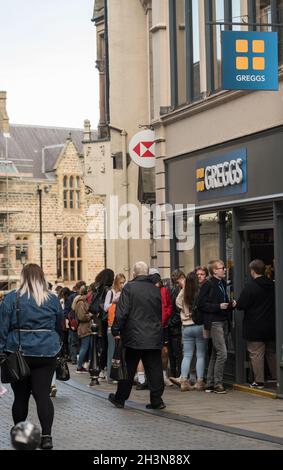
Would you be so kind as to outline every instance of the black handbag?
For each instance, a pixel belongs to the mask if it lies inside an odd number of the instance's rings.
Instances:
[[[23,356],[21,350],[20,324],[20,314],[19,295],[17,292],[16,305],[16,311],[18,330],[18,351],[8,354],[5,360],[1,365],[1,379],[2,383],[15,383],[19,381],[22,381],[27,378],[31,374],[30,369]]]
[[[61,381],[68,381],[70,378],[70,374],[69,369],[66,358],[63,356],[59,356],[57,357],[56,372],[56,379],[60,380]]]
[[[125,357],[125,348],[123,347],[121,339],[119,339],[115,341],[115,348],[112,360],[112,364],[110,374],[110,378],[116,381],[128,380],[128,375]]]

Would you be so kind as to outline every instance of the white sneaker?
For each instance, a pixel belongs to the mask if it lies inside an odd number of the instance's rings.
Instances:
[[[168,379],[170,378],[164,377],[164,384],[167,386],[173,386],[173,383]]]

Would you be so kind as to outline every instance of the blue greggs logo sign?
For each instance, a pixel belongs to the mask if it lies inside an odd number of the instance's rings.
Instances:
[[[252,32],[222,31],[222,88],[228,90],[242,90],[246,89],[257,90],[278,90],[279,86],[278,77],[278,34],[275,32]]]
[[[235,150],[217,157],[213,157],[207,160],[201,161],[197,163],[196,174],[196,188],[198,200],[221,197],[243,193],[247,191],[247,151],[246,147],[241,149]]]

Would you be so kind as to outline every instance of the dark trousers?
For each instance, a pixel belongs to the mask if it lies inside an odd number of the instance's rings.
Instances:
[[[169,354],[170,372],[170,376],[175,377],[179,377],[181,374],[181,366],[183,354],[182,349],[182,337],[181,335],[177,335],[175,336],[170,334],[170,330],[169,328],[168,348]]]
[[[158,406],[162,401],[161,397],[164,390],[164,385],[161,355],[161,350],[137,350],[129,348],[126,348],[125,356],[126,360],[128,375],[128,380],[120,381],[118,383],[117,391],[115,397],[116,401],[123,403],[129,398],[133,383],[135,374],[139,361],[142,360],[148,382],[150,393],[150,401],[153,406]]]
[[[100,369],[103,370],[107,367],[107,360],[108,340],[107,334],[108,328],[108,323],[104,321],[102,321],[102,329],[101,346],[100,359],[99,361],[100,365]]]
[[[79,339],[77,333],[77,331],[72,331],[74,330],[69,329],[68,335],[69,349],[69,353],[72,363],[76,364],[77,362],[77,355],[79,351]]]
[[[12,408],[12,412],[14,424],[26,420],[28,413],[29,401],[31,393],[32,393],[36,403],[38,417],[42,428],[42,435],[51,435],[51,431],[54,415],[54,408],[50,396],[50,390],[52,379],[56,366],[56,358],[38,357],[25,357],[31,371],[31,375],[23,381],[11,384],[14,394],[14,402]]]

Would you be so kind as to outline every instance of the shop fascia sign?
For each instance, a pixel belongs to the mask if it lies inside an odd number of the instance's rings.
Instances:
[[[237,194],[243,193],[247,191],[247,148],[242,148],[221,155],[212,157],[206,160],[199,161],[197,164],[196,173],[196,189],[199,200]]]
[[[278,69],[278,32],[259,32],[237,31],[222,31],[221,35],[222,47],[222,87],[226,90],[279,90]]]

